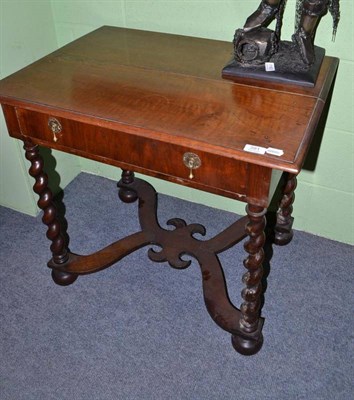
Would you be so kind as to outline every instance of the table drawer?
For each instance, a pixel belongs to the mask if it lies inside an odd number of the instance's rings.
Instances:
[[[165,176],[165,178],[174,182],[181,183],[205,190],[213,188],[218,190],[208,190],[212,192],[223,191],[229,192],[229,197],[244,197],[246,190],[247,164],[231,158],[210,153],[182,145],[170,143],[145,136],[111,129],[43,113],[18,108],[17,113],[22,135],[30,137],[49,147],[80,155],[136,171],[159,177]],[[184,155],[189,152],[194,153],[200,158],[201,166],[193,170],[193,178],[189,178],[190,170],[184,163]]]

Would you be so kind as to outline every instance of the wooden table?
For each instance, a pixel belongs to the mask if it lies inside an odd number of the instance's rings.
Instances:
[[[209,314],[220,327],[232,334],[232,344],[237,351],[246,355],[254,354],[261,348],[263,319],[260,315],[261,284],[265,237],[266,212],[281,177],[284,181],[277,214],[274,239],[276,244],[287,244],[292,238],[292,206],[297,175],[301,169],[333,83],[338,63],[337,59],[325,57],[315,88],[286,86],[279,84],[244,80],[237,83],[221,79],[221,70],[231,57],[232,43],[110,27],[103,27],[58,50],[0,82],[0,97],[9,133],[13,137],[23,140],[26,157],[31,163],[29,174],[35,178],[34,190],[39,196],[38,206],[43,210],[43,221],[48,227],[47,236],[51,241],[52,257],[48,264],[55,282],[61,285],[72,284],[79,275],[92,273],[104,269],[138,248],[151,244],[161,246],[161,252],[149,250],[148,255],[153,261],[167,261],[173,268],[185,268],[190,264],[180,257],[185,253],[196,258],[202,270],[204,299]],[[63,226],[56,210],[38,149],[39,145],[78,155],[122,168],[119,195],[124,202],[139,200],[140,231],[116,242],[93,254],[84,256],[73,254],[68,250]],[[194,233],[205,233],[205,228],[197,224],[189,225],[177,218],[168,222],[175,227],[172,231],[161,228],[156,217],[156,193],[148,183],[134,177],[134,171],[245,202],[247,215],[210,240],[196,240]],[[245,247],[243,302],[239,310],[230,302],[218,254],[246,238]]]

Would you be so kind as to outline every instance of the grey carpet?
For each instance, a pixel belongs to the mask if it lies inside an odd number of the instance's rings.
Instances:
[[[1,267],[0,400],[151,399],[312,399],[354,399],[353,345],[354,341],[353,302],[353,247],[297,231],[292,243],[284,247],[274,247],[274,251],[263,310],[265,343],[260,353],[252,357],[243,357],[234,351],[230,342],[230,335],[216,326],[207,313],[202,299],[200,271],[195,260],[187,270],[175,270],[164,264],[155,264],[148,260],[146,247],[132,254],[113,267],[96,274],[81,277],[70,287],[59,287],[52,282],[46,263],[49,257],[49,242],[45,237],[45,229],[40,217],[32,218],[5,208],[0,208],[1,235],[0,240]],[[73,252],[89,253],[138,229],[136,203],[129,205],[122,203],[117,199],[115,182],[86,174],[81,174],[65,189],[66,216],[69,222],[70,247]],[[159,196],[159,216],[161,223],[177,215],[189,223],[200,222],[207,227],[208,237],[214,235],[235,219],[235,215],[166,196]],[[240,302],[243,249],[240,245],[222,255],[231,299],[237,306]]]

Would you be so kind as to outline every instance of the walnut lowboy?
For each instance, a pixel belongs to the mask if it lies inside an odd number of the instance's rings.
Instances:
[[[43,210],[43,221],[48,227],[47,236],[51,241],[52,257],[48,264],[55,282],[61,285],[71,284],[81,275],[93,273],[113,265],[130,253],[144,246],[155,245],[160,249],[148,249],[148,257],[155,262],[168,262],[173,268],[186,269],[190,263],[182,258],[185,254],[198,260],[202,273],[204,300],[210,316],[223,329],[231,333],[233,346],[240,354],[251,355],[259,351],[263,343],[262,328],[264,320],[260,315],[267,210],[278,187],[276,220],[273,229],[273,242],[281,245],[289,243],[292,237],[292,207],[297,176],[301,169],[320,120],[325,113],[338,64],[338,59],[325,57],[315,87],[311,88],[242,79],[238,83],[221,79],[221,69],[228,59],[232,45],[224,42],[118,28],[103,27],[58,50],[0,82],[0,100],[10,136],[23,140],[26,158],[32,163],[28,173],[35,178],[34,190],[39,196],[38,206]],[[119,185],[119,197],[124,202],[138,202],[141,230],[90,255],[77,255],[69,251],[63,224],[55,207],[39,146],[56,149],[120,167],[123,171]],[[182,219],[174,218],[167,222],[173,229],[162,229],[157,220],[157,194],[150,184],[134,176],[134,171],[244,202],[247,214],[210,240],[198,240],[194,234],[205,235],[205,228],[198,224],[187,225]],[[241,307],[237,308],[230,302],[218,254],[246,238],[244,247],[246,254]]]

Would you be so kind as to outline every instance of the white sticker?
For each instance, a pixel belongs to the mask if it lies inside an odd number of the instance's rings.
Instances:
[[[246,144],[243,150],[249,152],[257,154],[265,154],[266,150],[266,148],[258,146],[247,144]]]
[[[281,156],[284,154],[284,150],[268,147],[270,148],[264,148],[264,147],[247,144],[246,143],[243,150],[249,152],[256,154],[262,154],[262,155],[267,153],[268,154],[277,156]]]
[[[265,69],[268,73],[269,72],[275,71],[275,66],[273,62],[266,62],[265,65]]]
[[[270,148],[270,147],[266,149],[266,153],[269,154],[277,156],[282,156],[284,153],[284,151],[280,149]]]

